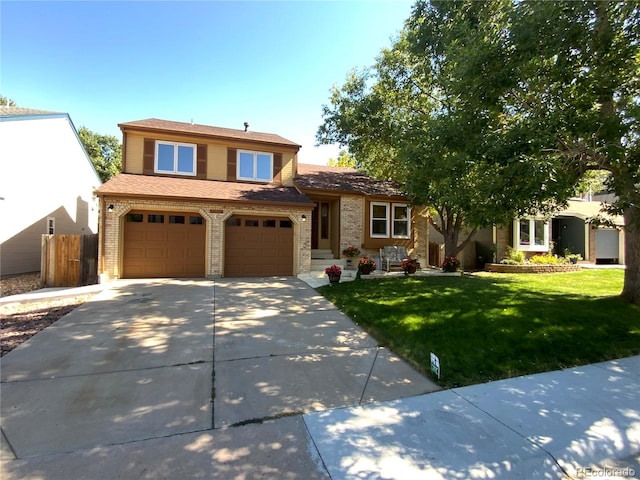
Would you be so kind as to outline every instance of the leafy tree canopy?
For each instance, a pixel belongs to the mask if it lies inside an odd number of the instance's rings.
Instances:
[[[122,165],[122,147],[116,136],[102,135],[95,133],[83,126],[78,130],[78,134],[101,180],[105,182],[120,172]]]
[[[317,132],[318,143],[338,143],[348,147],[359,165],[375,176],[403,181],[414,202],[432,205],[437,213],[431,223],[445,236],[445,254],[456,254],[464,245],[457,240],[461,228],[505,223],[514,216],[553,212],[575,193],[578,182],[590,171],[608,171],[606,184],[620,199],[611,209],[625,216],[627,265],[624,295],[640,303],[640,109],[640,5],[634,2],[582,1],[550,2],[499,0],[478,1],[418,1],[393,47],[382,50],[374,66],[364,71],[352,71],[343,86],[333,88],[329,105],[323,107],[324,122]]]
[[[345,150],[341,150],[337,159],[331,158],[327,161],[329,166],[342,167],[346,167],[357,168],[357,164],[355,158],[351,155]]]
[[[8,99],[7,97],[0,95],[0,105],[2,106],[6,106],[13,107],[17,106],[15,102],[11,99]]]

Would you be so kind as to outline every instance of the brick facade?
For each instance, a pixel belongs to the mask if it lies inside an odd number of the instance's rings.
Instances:
[[[345,249],[351,246],[356,246],[362,250],[364,226],[364,215],[365,201],[364,197],[356,195],[343,195],[340,199],[340,238],[339,249],[340,253]]]
[[[103,222],[99,245],[100,272],[105,280],[120,278],[122,265],[121,250],[124,238],[124,215],[133,210],[166,211],[195,212],[202,216],[205,220],[207,228],[206,243],[206,263],[205,272],[207,277],[222,277],[224,270],[224,235],[225,221],[234,214],[288,217],[294,223],[294,269],[298,274],[310,272],[311,254],[311,229],[310,222],[303,221],[302,216],[310,217],[310,210],[304,207],[280,208],[261,205],[253,205],[241,206],[225,204],[220,202],[178,201],[167,201],[113,198],[105,197],[103,201]],[[113,211],[107,212],[106,205],[113,205]]]

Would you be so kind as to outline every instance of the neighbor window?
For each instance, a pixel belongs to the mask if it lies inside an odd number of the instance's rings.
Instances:
[[[543,220],[528,218],[517,220],[514,225],[515,241],[518,250],[545,252],[549,250],[549,223]]]
[[[196,176],[196,145],[190,144],[160,141],[156,141],[155,164],[155,173],[162,173]]]
[[[273,154],[269,153],[246,151],[239,150],[237,154],[237,179],[244,180],[266,182],[271,182],[273,174]]]
[[[373,238],[409,238],[411,233],[410,225],[411,213],[409,205],[403,204],[376,202],[370,203],[370,236]]]
[[[55,218],[51,217],[48,217],[47,220],[47,233],[50,235],[54,235],[55,233]]]

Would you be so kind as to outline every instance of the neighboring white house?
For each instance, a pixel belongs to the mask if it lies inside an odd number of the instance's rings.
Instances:
[[[40,271],[41,234],[88,234],[97,233],[98,219],[98,203],[92,192],[102,184],[79,138],[76,130],[68,114],[14,107],[0,106],[0,276]]]

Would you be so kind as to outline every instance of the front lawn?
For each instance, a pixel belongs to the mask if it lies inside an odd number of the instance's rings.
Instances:
[[[429,370],[431,351],[439,356],[441,364],[441,386],[450,387],[467,385],[522,375],[553,370],[640,354],[640,308],[627,303],[617,297],[622,288],[623,270],[584,270],[579,272],[548,274],[483,274],[459,277],[412,277],[354,281],[320,288],[320,292],[371,334],[382,345],[394,351],[423,372]]]

